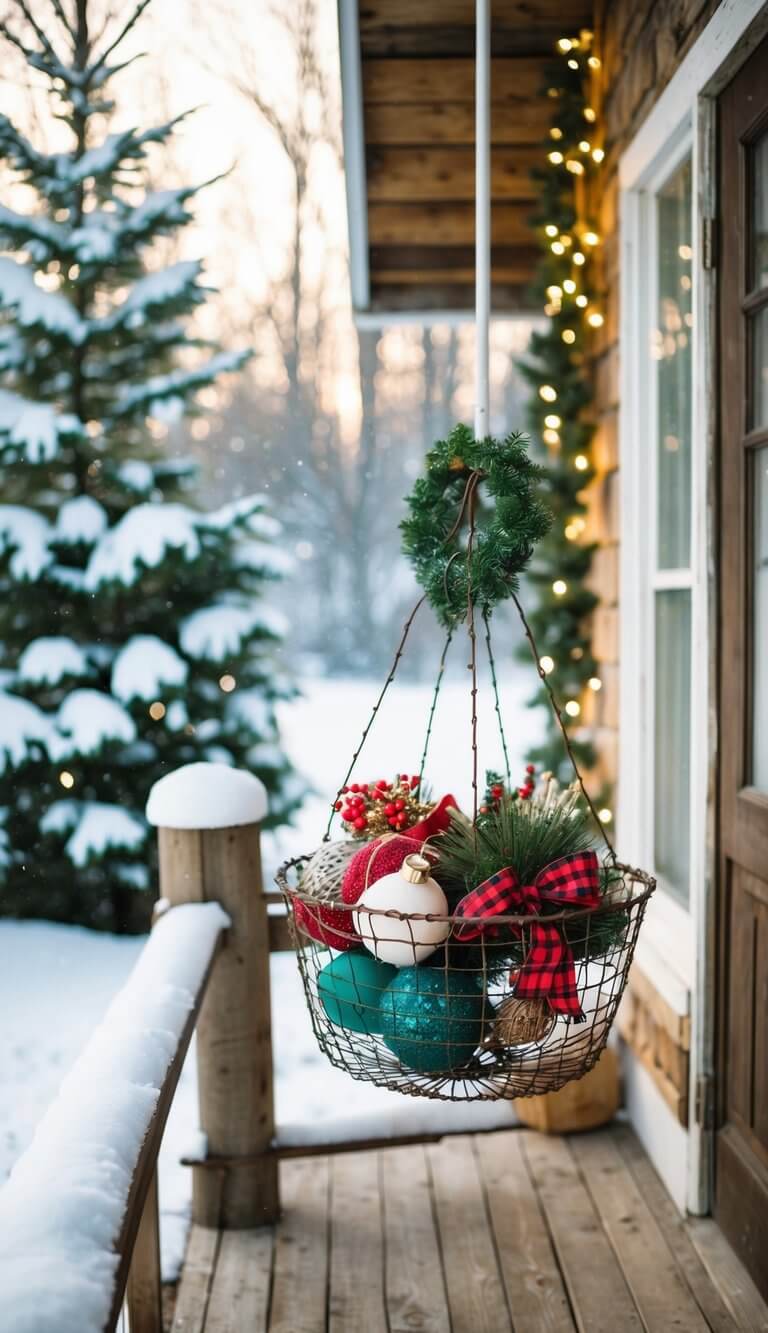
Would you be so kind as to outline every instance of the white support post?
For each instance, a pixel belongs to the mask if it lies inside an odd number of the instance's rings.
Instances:
[[[491,0],[476,0],[476,184],[475,239],[476,396],[474,429],[476,439],[482,439],[490,434],[489,408],[489,364],[490,274],[491,249],[490,242],[490,45],[491,30],[490,11]]]

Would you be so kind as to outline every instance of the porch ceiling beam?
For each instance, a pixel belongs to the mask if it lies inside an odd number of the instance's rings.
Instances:
[[[368,212],[369,241],[372,246],[387,245],[470,246],[474,245],[474,206],[471,202],[415,203],[374,202],[370,204]],[[531,235],[527,210],[515,203],[499,203],[494,205],[491,218],[491,239],[493,245],[530,245]]]
[[[392,201],[426,202],[444,200],[472,202],[475,194],[475,171],[474,150],[464,147],[438,148],[426,147],[377,147],[367,149],[366,160],[369,203]],[[493,200],[533,200],[537,195],[530,176],[531,168],[541,162],[541,150],[534,147],[495,147],[492,153],[491,166],[491,196]]]
[[[470,103],[447,101],[422,102],[378,103],[366,100],[364,108],[366,139],[372,149],[380,146],[451,145],[474,146],[474,108]],[[501,115],[501,107],[494,104],[492,110],[491,131],[492,145],[540,145],[548,131],[551,109],[546,103],[535,101],[521,103],[512,115],[508,110]]]

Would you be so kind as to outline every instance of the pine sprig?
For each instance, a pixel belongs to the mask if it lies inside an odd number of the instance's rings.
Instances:
[[[487,613],[517,589],[518,577],[531,558],[536,543],[547,531],[551,521],[549,511],[536,491],[543,470],[530,460],[522,435],[510,434],[503,442],[490,438],[478,442],[467,427],[459,424],[445,441],[438,441],[426,456],[426,475],[418,479],[407,501],[409,515],[401,524],[403,548],[441,623],[451,629],[466,616],[470,577],[474,604],[480,612]],[[467,489],[473,473],[478,473],[476,525],[471,562],[467,550]]]

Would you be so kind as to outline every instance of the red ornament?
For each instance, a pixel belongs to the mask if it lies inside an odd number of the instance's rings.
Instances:
[[[299,930],[304,932],[317,941],[339,951],[345,951],[359,946],[360,941],[354,929],[352,913],[339,908],[330,907],[321,903],[312,903],[296,898],[293,900],[295,921]]]

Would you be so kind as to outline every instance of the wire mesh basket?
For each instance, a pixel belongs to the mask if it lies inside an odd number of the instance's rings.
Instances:
[[[625,985],[644,911],[656,882],[645,872],[614,862],[611,888],[597,908],[494,917],[494,927],[468,945],[457,939],[456,928],[469,924],[466,917],[423,915],[359,908],[358,931],[352,929],[349,903],[324,898],[322,920],[318,897],[301,888],[301,873],[310,858],[298,858],[283,865],[276,878],[287,905],[300,973],[317,1042],[331,1063],[356,1078],[404,1094],[457,1102],[526,1097],[554,1091],[591,1070],[604,1048]],[[514,991],[538,924],[556,926],[572,956],[583,1021],[569,1021],[541,1000],[519,999]],[[411,945],[414,966],[395,967],[376,961],[380,944],[405,941]],[[426,961],[419,961],[424,929],[437,926],[446,943]],[[321,922],[333,920],[332,949],[320,941],[329,937]]]

